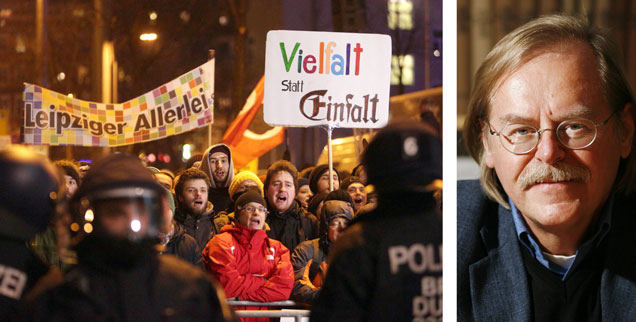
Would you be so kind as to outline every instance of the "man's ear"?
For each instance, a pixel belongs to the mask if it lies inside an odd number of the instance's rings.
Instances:
[[[621,120],[623,124],[623,129],[622,134],[620,138],[621,152],[621,157],[626,158],[630,155],[633,143],[635,127],[634,120],[633,109],[634,107],[632,103],[627,103],[624,108],[621,114]]]
[[[489,168],[494,168],[495,164],[494,163],[494,157],[489,144],[489,139],[488,125],[485,121],[480,121],[481,125],[481,132],[480,132],[483,149],[483,155],[482,157],[486,164]]]

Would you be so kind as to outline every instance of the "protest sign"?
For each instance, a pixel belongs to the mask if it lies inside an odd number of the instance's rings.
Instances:
[[[326,125],[333,127],[367,128],[383,127],[388,123],[389,107],[391,60],[391,40],[388,35],[349,33],[294,31],[271,31],[267,33],[265,79],[264,118],[269,125],[294,126],[305,127],[309,126]]]
[[[24,144],[45,145],[111,146],[118,146],[151,141],[186,132],[213,123],[214,89],[214,59],[204,64],[177,78],[147,93],[123,103],[109,104],[86,101],[67,96],[36,85],[25,83],[24,99]]]

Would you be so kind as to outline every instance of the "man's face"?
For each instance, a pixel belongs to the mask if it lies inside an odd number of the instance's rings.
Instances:
[[[169,190],[172,190],[172,185],[173,183],[172,178],[162,173],[156,173],[154,176],[156,181],[164,187]]]
[[[343,218],[335,218],[329,223],[328,230],[328,238],[330,242],[335,242],[338,238],[341,233],[347,226],[347,221]]]
[[[65,196],[66,194],[67,199],[69,199],[73,196],[76,191],[78,187],[78,185],[76,181],[73,177],[66,175],[64,175],[66,184]]]
[[[298,190],[296,197],[297,200],[306,207],[308,205],[308,201],[313,195],[309,187],[309,185],[302,185]]]
[[[286,171],[279,171],[273,175],[268,185],[266,194],[270,205],[276,210],[281,213],[287,210],[291,205],[295,196],[295,188],[292,175]]]
[[[316,192],[316,194],[322,192],[329,192],[329,171],[327,170],[322,174],[317,183],[318,192]],[[339,180],[338,175],[334,170],[333,173],[332,179],[333,183],[333,189],[335,190],[339,189]]]
[[[591,146],[577,150],[567,148],[560,144],[553,129],[562,121],[578,117],[588,118],[597,124],[608,118],[612,112],[602,94],[602,87],[597,70],[597,64],[592,50],[586,44],[576,42],[548,48],[539,52],[531,59],[509,75],[505,75],[500,86],[494,94],[488,119],[494,131],[499,131],[508,123],[526,123],[541,129],[552,129],[543,132],[538,146],[531,152],[521,155],[512,154],[504,149],[496,136],[489,134],[486,125],[484,130],[485,160],[489,168],[494,168],[505,191],[517,207],[531,230],[540,240],[557,236],[578,236],[577,245],[591,222],[604,204],[609,195],[616,176],[620,158],[629,156],[633,129],[633,120],[630,115],[623,119],[628,129],[622,141],[616,133],[618,116],[613,118],[605,125],[597,128],[598,132],[596,139]],[[523,188],[521,179],[541,168],[564,168],[569,166],[580,167],[589,177],[582,182],[568,181],[556,182],[548,177]]]
[[[353,207],[355,211],[356,211],[367,203],[367,195],[365,191],[365,186],[360,183],[355,182],[349,185],[347,189],[347,191],[351,197],[353,202]]]
[[[179,197],[180,204],[184,206],[189,213],[196,215],[202,214],[205,211],[208,198],[208,187],[204,179],[193,179],[185,181],[182,193]]]
[[[215,183],[224,183],[227,178],[229,169],[229,162],[228,155],[223,152],[215,152],[210,155],[209,160],[210,165],[212,173]]]
[[[262,205],[256,202],[250,202],[245,205],[239,210],[238,219],[239,223],[244,226],[249,228],[256,229],[263,229],[265,223],[266,215],[266,208]]]

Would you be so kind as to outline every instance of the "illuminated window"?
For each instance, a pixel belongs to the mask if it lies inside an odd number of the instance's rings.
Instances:
[[[388,5],[388,25],[390,29],[396,29],[409,30],[413,28],[413,22],[412,18],[413,4],[411,0],[389,0]]]
[[[392,55],[392,62],[391,85],[398,85],[400,82],[400,77],[402,85],[413,85],[414,81],[414,59],[412,55],[402,55],[400,56]],[[401,67],[401,73],[400,70],[400,65]]]

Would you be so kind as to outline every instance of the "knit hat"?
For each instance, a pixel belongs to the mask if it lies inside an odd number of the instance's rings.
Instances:
[[[266,203],[264,199],[259,193],[254,190],[250,189],[249,188],[246,192],[240,195],[236,202],[236,206],[237,208],[242,207],[251,202],[259,203],[265,207]]]
[[[379,132],[373,139],[365,150],[363,156],[363,163],[367,172],[368,184],[374,185],[375,189],[381,193],[385,191],[418,191],[425,192],[434,190],[431,184],[436,183],[442,178],[442,143],[437,135],[423,123],[414,121],[406,121],[392,124]]]
[[[314,195],[310,200],[307,209],[308,211],[318,217],[320,214],[316,213],[319,205],[322,202],[326,199],[329,193],[325,192],[324,192]]]
[[[242,171],[234,176],[234,178],[231,183],[228,190],[229,195],[230,199],[234,200],[234,195],[241,184],[247,180],[250,180],[254,182],[258,185],[260,191],[262,196],[264,187],[262,182],[257,175],[250,171]]]
[[[340,188],[346,191],[350,185],[354,183],[358,183],[362,184],[360,177],[351,175],[353,176],[350,176],[341,182]]]
[[[314,194],[318,192],[317,184],[320,178],[324,173],[329,171],[329,166],[326,164],[320,164],[322,165],[317,165],[311,172],[310,176],[309,177],[309,182],[310,188],[311,190]],[[340,174],[336,168],[334,166],[333,170],[338,176],[338,178],[340,178]]]
[[[298,183],[298,188],[300,189],[302,186],[309,185],[309,180],[305,178],[299,178]]]
[[[60,160],[55,162],[55,165],[63,171],[65,175],[72,177],[79,186],[80,183],[79,170],[78,168],[73,162],[65,160]]]

